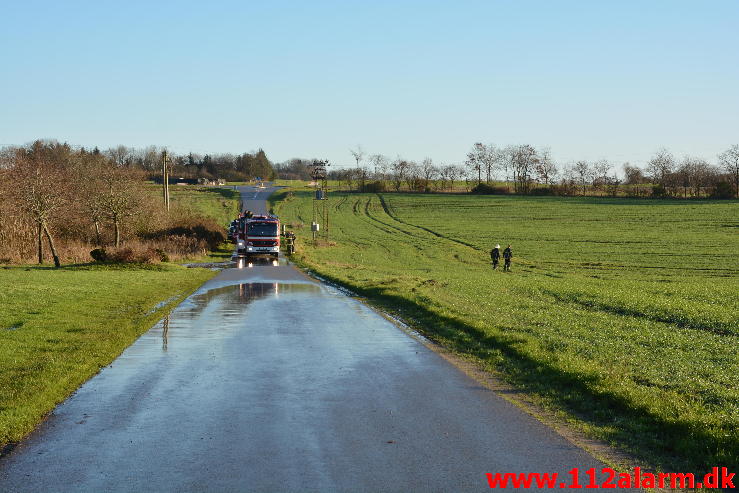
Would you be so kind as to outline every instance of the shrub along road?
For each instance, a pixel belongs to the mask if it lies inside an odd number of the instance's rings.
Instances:
[[[524,412],[478,384],[427,347],[361,303],[332,288],[313,282],[285,262],[237,263],[208,282],[57,409],[39,429],[0,462],[0,491],[488,491],[485,472],[557,472],[568,482],[571,468],[603,467],[601,463]],[[257,192],[248,200],[259,200],[266,192]]]

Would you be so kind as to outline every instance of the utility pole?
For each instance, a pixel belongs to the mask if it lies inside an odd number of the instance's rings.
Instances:
[[[168,182],[169,178],[168,171],[169,158],[166,150],[164,150],[162,159],[163,173],[163,196],[166,209],[169,213],[170,207],[170,202]]]
[[[329,233],[329,209],[327,203],[328,196],[327,175],[326,167],[329,166],[328,160],[314,160],[310,166],[311,170],[310,173],[316,187],[313,203],[313,218],[311,227],[314,243],[316,246],[320,228],[320,223],[323,222],[323,229],[325,241],[328,245]]]

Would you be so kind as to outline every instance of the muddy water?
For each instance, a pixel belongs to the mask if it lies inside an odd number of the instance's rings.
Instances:
[[[285,262],[260,261],[251,264],[237,263],[203,286],[63,404],[37,432],[0,462],[0,491],[488,491],[485,472],[565,472],[574,467],[601,467],[590,456],[482,387],[390,322],[341,292],[308,279]]]

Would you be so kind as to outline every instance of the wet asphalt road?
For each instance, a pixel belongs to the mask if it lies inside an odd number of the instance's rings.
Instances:
[[[282,260],[276,266],[270,261],[252,264],[236,263],[209,281],[58,408],[37,431],[0,462],[0,492],[131,491],[486,491],[486,472],[558,472],[565,478],[571,468],[603,467],[597,460],[477,383],[414,338],[357,301],[328,286],[314,282]],[[259,201],[267,191],[246,190],[245,199]],[[264,203],[247,202],[244,207],[260,213]]]
[[[260,188],[256,187],[236,187],[240,190],[242,201],[242,206],[243,210],[249,210],[255,214],[266,214],[268,210],[266,199],[277,189],[273,187]]]

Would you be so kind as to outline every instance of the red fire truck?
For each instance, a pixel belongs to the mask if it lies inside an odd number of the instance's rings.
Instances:
[[[268,215],[254,215],[249,218],[240,218],[237,239],[237,254],[247,258],[257,255],[269,255],[276,258],[279,256],[280,244],[280,227],[279,220],[276,216]]]

